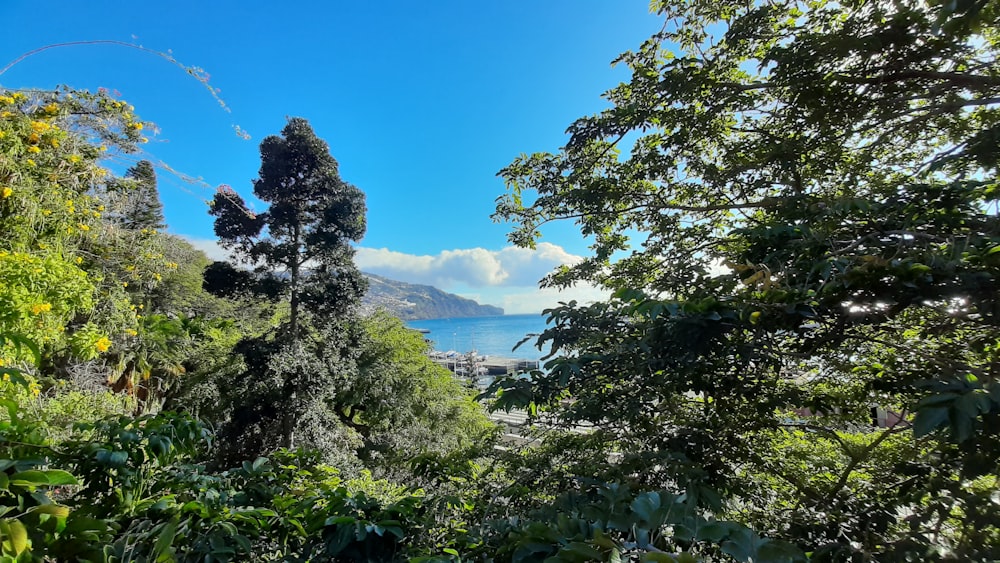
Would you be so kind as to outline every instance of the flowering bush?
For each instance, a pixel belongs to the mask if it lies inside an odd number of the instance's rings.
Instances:
[[[28,336],[54,354],[68,353],[86,360],[111,350],[117,337],[136,332],[139,314],[129,293],[154,286],[169,269],[156,231],[128,231],[106,217],[108,194],[128,189],[128,184],[117,179],[101,164],[109,156],[131,152],[147,139],[142,136],[148,125],[135,117],[133,107],[103,91],[95,94],[71,90],[48,92],[0,91],[0,232],[5,233],[0,243],[0,322],[4,329]],[[0,359],[19,361],[11,347],[0,348]]]

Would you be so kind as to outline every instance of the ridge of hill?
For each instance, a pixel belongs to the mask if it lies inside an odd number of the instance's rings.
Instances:
[[[473,300],[443,291],[433,286],[407,283],[364,272],[370,286],[363,299],[363,307],[370,310],[380,306],[403,320],[419,320],[424,319],[492,316],[503,315],[505,310],[498,307],[480,304]]]

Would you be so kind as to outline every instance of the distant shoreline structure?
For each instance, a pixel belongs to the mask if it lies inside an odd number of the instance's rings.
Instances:
[[[540,364],[539,360],[513,358],[497,356],[479,356],[475,351],[464,354],[460,354],[454,351],[441,352],[434,350],[429,355],[430,359],[440,366],[444,367],[456,375],[478,377],[486,376],[511,375],[539,369]]]

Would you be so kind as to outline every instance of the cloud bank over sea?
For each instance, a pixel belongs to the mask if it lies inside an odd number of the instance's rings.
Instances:
[[[583,284],[564,290],[538,288],[538,281],[559,266],[576,264],[583,258],[569,253],[560,246],[542,241],[534,250],[510,246],[496,251],[479,248],[446,250],[434,255],[413,255],[386,249],[358,248],[354,261],[364,271],[411,283],[430,285],[483,303],[502,307],[507,314],[538,313],[545,309],[570,300],[586,303],[607,298],[608,292]]]
[[[607,298],[608,292],[584,284],[566,290],[538,289],[538,281],[561,265],[572,265],[583,259],[557,245],[542,241],[534,250],[510,246],[499,250],[476,248],[444,250],[434,255],[414,255],[383,248],[357,247],[354,261],[362,271],[409,283],[431,285],[445,291],[473,299],[481,303],[502,307],[507,314],[522,314],[539,313],[544,309],[572,300],[585,303]],[[184,238],[215,260],[226,260],[229,254],[214,240]]]
[[[355,261],[362,270],[395,279],[443,288],[459,284],[474,288],[498,286],[535,286],[540,279],[562,264],[574,264],[583,259],[565,251],[562,247],[549,243],[539,243],[536,249],[509,247],[494,251],[481,248],[444,250],[436,255],[414,255],[393,251],[387,248],[375,249],[362,247],[357,249]]]

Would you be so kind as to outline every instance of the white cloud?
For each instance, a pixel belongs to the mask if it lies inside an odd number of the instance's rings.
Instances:
[[[610,292],[588,284],[581,285],[562,290],[551,288],[540,289],[531,287],[494,288],[475,294],[459,293],[464,297],[474,299],[479,302],[495,305],[503,308],[506,314],[536,314],[546,309],[555,307],[561,302],[577,301],[580,305],[609,299]]]
[[[231,253],[227,250],[222,248],[218,241],[213,239],[201,239],[182,235],[180,236],[197,249],[202,251],[211,259],[217,261],[226,261],[231,259]]]
[[[509,247],[495,252],[481,248],[446,250],[434,255],[414,255],[393,251],[386,248],[376,249],[362,247],[357,249],[355,263],[364,271],[411,283],[429,284],[444,289],[466,286],[471,288],[535,286],[540,279],[560,265],[577,263],[582,258],[571,254],[560,247],[550,243],[540,243],[536,249]]]

